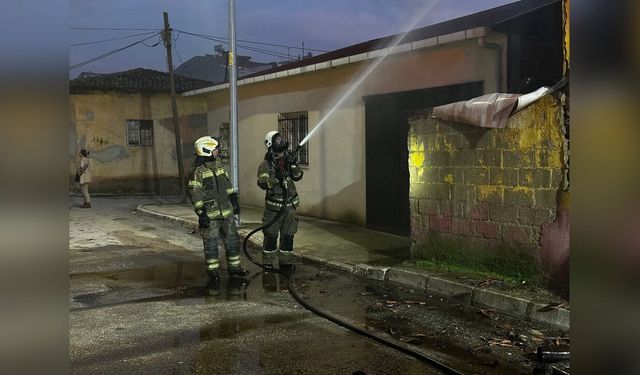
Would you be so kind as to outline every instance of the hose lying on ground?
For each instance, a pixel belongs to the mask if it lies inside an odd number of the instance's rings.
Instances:
[[[281,185],[283,188],[284,194],[281,208],[277,215],[269,222],[253,230],[244,238],[243,245],[243,250],[248,259],[253,263],[266,271],[281,274],[287,279],[288,289],[293,298],[306,309],[317,315],[322,317],[351,331],[378,342],[431,365],[450,374],[462,375],[463,374],[428,356],[392,342],[350,324],[328,314],[312,306],[302,299],[294,287],[293,278],[293,271],[291,274],[281,270],[266,266],[254,259],[249,253],[247,249],[248,240],[253,235],[259,231],[271,226],[280,219],[287,207],[288,195],[288,191],[281,180]]]

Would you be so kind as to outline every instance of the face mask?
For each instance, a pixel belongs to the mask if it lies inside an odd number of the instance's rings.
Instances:
[[[288,141],[283,140],[282,136],[277,135],[279,136],[274,137],[273,142],[271,147],[274,153],[275,154],[284,152],[288,147],[289,146]]]

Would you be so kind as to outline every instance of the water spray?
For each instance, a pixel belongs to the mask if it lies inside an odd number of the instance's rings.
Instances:
[[[297,154],[302,146],[319,130],[326,121],[351,95],[380,64],[389,54],[385,54],[378,58],[361,73],[353,83],[332,106],[327,113],[307,135],[292,152],[293,154]],[[399,35],[388,45],[384,47],[390,49],[400,44],[411,30],[413,30],[418,23],[440,0],[434,0],[417,13],[413,20],[408,25],[406,31]]]

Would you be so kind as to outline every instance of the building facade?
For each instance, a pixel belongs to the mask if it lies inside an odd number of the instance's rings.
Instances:
[[[70,121],[69,138],[70,182],[74,177],[77,154],[82,147],[90,152],[92,175],[91,191],[95,192],[118,193],[175,193],[180,191],[179,186],[176,145],[168,82],[168,74],[146,69],[136,69],[131,71],[104,75],[98,75],[72,80],[70,86]],[[186,175],[190,163],[193,159],[193,141],[207,132],[206,101],[201,98],[177,96],[177,105]],[[176,81],[177,91],[183,91],[208,85],[211,83],[178,77]]]
[[[527,82],[553,82],[562,76],[561,1],[535,1],[527,0],[412,31],[396,43],[398,36],[373,40],[250,76],[239,80],[238,97],[239,129],[239,183],[240,199],[244,204],[263,206],[264,195],[256,185],[256,170],[265,153],[263,138],[269,130],[290,132],[292,141],[299,141],[320,122],[322,127],[313,133],[304,151],[308,161],[304,179],[297,184],[301,197],[300,214],[352,223],[407,236],[411,230],[410,221],[408,147],[408,117],[416,111],[493,92],[518,92],[525,78],[531,77]],[[228,84],[222,84],[182,94],[189,97],[207,98],[209,131],[215,134],[229,119]],[[348,96],[338,107],[334,106],[348,92]],[[363,78],[374,63],[377,67]],[[299,121],[285,121],[293,117],[303,119]]]

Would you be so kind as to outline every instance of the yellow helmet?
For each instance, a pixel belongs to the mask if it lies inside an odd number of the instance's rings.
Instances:
[[[195,141],[195,151],[196,155],[201,156],[210,157],[215,149],[219,148],[219,142],[214,138],[210,136],[203,136]]]

